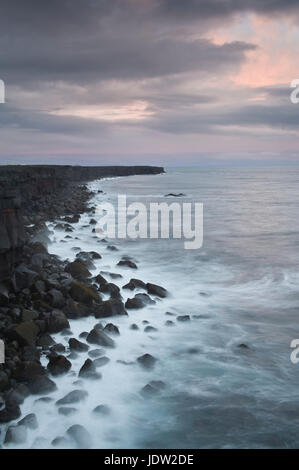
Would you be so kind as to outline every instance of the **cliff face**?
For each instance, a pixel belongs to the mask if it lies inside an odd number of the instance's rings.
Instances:
[[[56,217],[59,213],[67,211],[68,208],[62,200],[67,197],[66,189],[78,184],[105,177],[124,176],[143,174],[158,174],[165,171],[160,167],[138,166],[127,167],[123,166],[92,167],[70,166],[0,166],[0,281],[11,279],[15,263],[19,261],[26,238],[24,228],[24,215],[32,218],[45,220]],[[79,210],[83,208],[79,206],[74,208]]]

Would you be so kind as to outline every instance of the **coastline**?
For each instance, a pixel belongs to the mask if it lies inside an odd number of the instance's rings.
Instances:
[[[162,298],[167,293],[159,286],[143,285],[144,294],[138,294],[135,305],[125,305],[118,287],[100,274],[93,276],[91,272],[94,261],[101,258],[100,253],[78,253],[74,262],[69,263],[48,252],[47,247],[50,233],[45,222],[55,221],[57,229],[69,237],[73,230],[72,224],[78,222],[82,213],[87,213],[90,218],[90,229],[94,232],[93,223],[94,209],[87,206],[92,194],[83,181],[69,182],[65,187],[56,185],[56,193],[45,191],[39,199],[39,211],[34,215],[29,212],[37,208],[33,205],[26,208],[16,193],[6,189],[5,204],[14,206],[4,210],[1,215],[6,218],[5,222],[12,225],[17,235],[12,237],[14,244],[8,255],[1,249],[1,257],[7,261],[6,269],[1,272],[0,338],[5,342],[5,363],[0,366],[0,441],[9,444],[20,444],[26,441],[27,430],[38,427],[38,417],[33,412],[24,417],[21,413],[20,407],[29,396],[43,397],[56,390],[55,378],[68,372],[72,368],[71,359],[91,345],[114,346],[113,335],[118,333],[112,324],[104,331],[99,327],[91,331],[89,341],[83,342],[78,338],[70,338],[68,351],[60,344],[55,344],[53,337],[58,333],[70,334],[70,323],[72,319],[85,318],[91,315],[96,319],[109,318],[118,315],[128,315],[126,310],[148,302],[152,294]],[[96,369],[95,360],[87,359],[79,375],[88,379],[100,379],[100,374]],[[137,174],[157,174],[164,170],[159,168],[142,167]],[[127,287],[128,291],[133,297],[133,304],[135,287],[134,282]],[[130,262],[126,259],[119,261],[130,268]],[[111,176],[128,176],[128,174],[115,174]],[[124,173],[134,174],[131,168]],[[47,203],[50,199],[50,210],[47,210]],[[146,356],[145,362],[152,360]],[[56,210],[52,209],[56,203]],[[77,438],[73,436],[75,443]]]

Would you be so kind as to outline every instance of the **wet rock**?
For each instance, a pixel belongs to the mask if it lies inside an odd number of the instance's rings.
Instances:
[[[104,356],[97,358],[94,360],[94,363],[95,367],[102,367],[109,363],[110,361],[110,359],[108,357]]]
[[[148,333],[157,332],[158,330],[158,329],[152,326],[149,325],[145,327],[144,332]]]
[[[154,302],[147,294],[137,294],[133,297],[135,298],[130,298],[126,300],[125,307],[128,309],[140,309],[146,307],[144,306],[155,304],[155,300]]]
[[[37,325],[32,321],[26,321],[28,322],[23,322],[16,326],[11,329],[8,333],[8,334],[11,339],[15,339],[22,346],[34,346],[36,342],[37,336],[39,332],[39,329]]]
[[[29,382],[28,387],[31,393],[34,394],[47,394],[52,392],[56,390],[56,384],[50,379],[46,376],[42,375],[44,376],[38,376],[33,379]]]
[[[0,370],[0,392],[1,392],[7,389],[9,385],[9,380],[8,376],[5,372]]]
[[[60,448],[68,448],[70,447],[70,443],[69,440],[64,437],[60,436],[59,436],[52,440],[51,444],[53,447]]]
[[[89,334],[87,338],[87,342],[91,344],[96,344],[105,347],[115,347],[115,344],[113,340],[101,330],[93,329]]]
[[[101,377],[101,374],[97,373],[96,368],[93,361],[91,359],[87,359],[81,368],[79,372],[79,377],[84,378],[93,379],[93,380],[102,378]]]
[[[29,381],[38,376],[43,375],[45,374],[45,370],[42,365],[38,362],[34,361],[24,361],[19,363],[18,363],[17,367],[13,370],[13,376],[16,380],[25,382]]]
[[[53,353],[64,353],[65,351],[66,350],[64,345],[60,343],[56,344],[50,348],[50,351]]]
[[[106,249],[110,251],[118,251],[118,248],[116,246],[112,245],[107,245]]]
[[[53,398],[49,397],[42,397],[37,399],[36,399],[34,403],[38,404],[39,403],[49,403],[53,401]]]
[[[147,369],[152,369],[155,365],[157,361],[157,359],[151,355],[149,354],[145,354],[137,358],[137,362],[143,367]]]
[[[68,318],[75,319],[89,316],[90,314],[90,306],[86,305],[81,302],[74,301],[72,298],[67,299],[67,300],[63,310],[66,315]]]
[[[190,321],[190,316],[188,315],[182,315],[184,316],[179,316],[177,317],[177,321],[183,322]]]
[[[165,383],[161,381],[152,381],[147,384],[147,385],[143,387],[140,393],[145,397],[151,397],[158,394],[158,393],[166,387]]]
[[[16,425],[18,426],[10,426],[7,430],[5,438],[5,444],[22,444],[26,442],[27,436],[27,431],[26,427],[21,425]]]
[[[37,279],[38,277],[38,273],[30,269],[26,266],[23,264],[18,266],[15,270],[15,280],[16,286],[18,290],[26,288],[31,287]]]
[[[176,314],[172,312],[166,312],[165,314],[169,316],[176,316]]]
[[[138,279],[132,278],[127,284],[123,286],[123,289],[126,289],[133,290],[137,288],[141,288],[146,290],[146,284],[142,281]]]
[[[41,347],[45,350],[47,349],[54,344],[54,340],[53,339],[50,335],[46,333],[46,334],[41,335],[38,339],[36,344]]]
[[[49,333],[56,333],[61,332],[61,331],[70,327],[69,322],[66,316],[62,311],[58,310],[53,310],[48,320],[48,327]]]
[[[101,274],[97,274],[99,275],[95,276],[95,278],[94,278],[97,283],[101,286],[106,284],[107,282],[107,281]]]
[[[56,403],[57,406],[63,405],[74,404],[82,401],[85,400],[88,395],[88,394],[86,391],[77,389],[79,390],[74,390],[69,393],[66,395],[61,399],[59,399]]]
[[[88,449],[91,447],[92,443],[91,435],[88,432],[83,426],[79,425],[73,425],[67,430],[67,434],[75,443],[77,448],[82,449]]]
[[[7,405],[4,409],[0,411],[0,423],[5,423],[18,419],[21,415],[21,411],[19,406],[17,405]]]
[[[9,392],[6,398],[6,403],[12,406],[16,405],[20,405],[24,402],[25,398],[29,396],[30,392],[28,388],[25,384],[21,383],[20,383]]]
[[[79,336],[79,338],[86,339],[89,333],[84,331],[85,332],[81,332]]]
[[[29,429],[34,430],[38,428],[38,423],[36,415],[34,413],[30,413],[18,422],[18,426],[22,425]]]
[[[104,350],[102,349],[95,349],[91,351],[90,350],[88,354],[89,356],[89,357],[93,358],[97,358],[103,355],[104,354]]]
[[[97,308],[94,313],[96,318],[102,318],[119,315],[127,315],[124,304],[123,303],[120,299],[111,299],[101,303],[101,304],[97,306]]]
[[[55,289],[50,289],[52,290],[48,291],[46,298],[47,303],[53,307],[54,308],[59,308],[57,309],[63,308],[63,307],[65,304],[65,298],[61,292],[59,290]]]
[[[69,346],[71,350],[78,352],[84,352],[88,351],[89,347],[87,344],[81,342],[74,338],[70,338],[72,339],[69,339]]]
[[[132,269],[138,269],[137,266],[133,261],[129,260],[120,260],[117,264],[118,266],[131,268]]]
[[[69,416],[75,414],[77,410],[75,409],[77,408],[69,407],[59,407],[58,409],[58,413],[64,416]]]
[[[155,295],[161,298],[165,298],[167,295],[167,291],[166,289],[162,287],[151,283],[147,283],[146,286],[148,294]]]
[[[132,324],[130,327],[130,329],[135,330],[139,330],[139,328],[137,324]]]
[[[97,415],[102,415],[107,416],[111,414],[111,412],[110,408],[106,405],[100,404],[102,405],[99,405],[93,409],[93,413]]]
[[[115,335],[120,335],[120,333],[118,327],[111,323],[110,323],[105,326],[104,331],[110,334]]]
[[[242,343],[237,346],[237,347],[244,350],[248,350],[250,349],[248,345],[244,343]]]
[[[28,322],[33,321],[38,319],[39,315],[37,312],[29,310],[23,309],[22,312],[22,321],[24,322]]]
[[[62,355],[50,355],[49,360],[49,364],[48,362],[47,368],[53,376],[57,376],[66,373],[71,369],[72,365],[70,361]]]
[[[75,261],[70,263],[65,267],[65,271],[72,275],[75,279],[81,280],[85,280],[90,277],[91,277],[91,274],[89,270],[78,260]]]
[[[113,298],[117,298],[121,297],[120,290],[118,286],[112,283],[108,283],[101,285],[100,290],[100,292],[101,292],[109,294]]]
[[[101,303],[101,298],[97,291],[93,288],[86,285],[81,282],[77,281],[76,281],[71,284],[70,292],[69,293],[73,300],[84,303],[87,305],[92,305],[93,302]]]
[[[166,326],[175,326],[175,323],[173,321],[169,320],[168,319],[165,323]]]

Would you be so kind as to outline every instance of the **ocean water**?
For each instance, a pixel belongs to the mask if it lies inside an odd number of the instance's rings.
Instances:
[[[204,206],[204,241],[201,250],[185,250],[182,240],[127,239],[110,241],[119,251],[109,251],[103,242],[91,232],[90,215],[85,213],[74,227],[71,239],[65,239],[65,233],[53,230],[49,251],[71,261],[75,256],[74,247],[97,251],[103,256],[96,264],[95,274],[101,271],[122,273],[123,278],[111,280],[121,287],[133,276],[168,288],[169,297],[141,310],[129,310],[129,316],[104,320],[103,324],[112,322],[119,327],[120,336],[115,338],[116,348],[104,351],[111,361],[101,369],[102,380],[85,380],[74,386],[80,368],[88,355],[84,353],[74,360],[72,370],[64,376],[54,379],[58,387],[50,403],[35,402],[38,397],[29,397],[22,406],[23,415],[35,411],[39,424],[38,430],[29,432],[26,448],[50,448],[53,438],[65,435],[67,429],[74,424],[82,424],[91,435],[91,447],[97,448],[298,448],[299,420],[299,364],[293,364],[290,359],[292,339],[299,338],[299,272],[298,268],[299,212],[299,167],[249,167],[167,169],[167,174],[152,176],[134,176],[97,181],[89,185],[94,192],[91,207],[105,201],[116,203],[118,194],[127,195],[129,202],[201,202]],[[86,401],[74,405],[76,412],[68,417],[59,415],[55,401],[77,387],[89,392]],[[82,331],[89,331],[99,320],[90,318],[70,321],[73,336],[77,338]],[[167,385],[160,393],[147,399],[139,391],[152,380],[162,380]],[[158,359],[154,369],[146,371],[136,363],[136,358],[148,352]],[[137,261],[138,271],[115,266],[124,254]],[[92,411],[99,404],[107,404],[111,413],[97,418]],[[190,315],[191,322],[177,322],[176,315]],[[147,334],[144,322],[148,322],[158,330]],[[180,198],[164,198],[170,192],[186,194]],[[68,338],[59,334],[54,339],[67,345]],[[132,291],[122,290],[124,300],[133,296]],[[129,328],[132,322],[139,326],[138,332]],[[173,327],[164,325],[167,320],[175,322]],[[249,348],[240,348],[239,344],[246,344]]]

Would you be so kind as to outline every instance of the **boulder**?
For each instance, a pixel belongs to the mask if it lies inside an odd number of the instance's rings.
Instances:
[[[110,414],[111,412],[110,408],[106,405],[100,404],[102,405],[99,405],[93,409],[93,413],[97,415],[102,415],[106,416]]]
[[[102,318],[114,316],[119,315],[127,315],[123,302],[119,299],[110,299],[99,304],[94,312],[96,318]]]
[[[110,359],[108,357],[104,356],[100,357],[99,357],[94,360],[94,363],[95,367],[102,367],[109,363],[110,361]]]
[[[63,312],[59,310],[55,309],[50,315],[49,319],[48,320],[48,329],[50,333],[56,333],[60,332],[65,329],[69,328],[69,322],[67,318]]]
[[[18,419],[21,415],[21,411],[19,406],[17,405],[7,405],[4,409],[0,411],[0,424],[10,422],[10,421]]]
[[[132,269],[138,269],[136,263],[132,262],[134,261],[128,260],[120,260],[117,264],[118,266],[131,268]]]
[[[57,309],[63,308],[63,307],[65,304],[65,299],[64,295],[58,290],[56,289],[52,289],[47,293],[46,298],[46,302],[54,308],[59,308]]]
[[[88,449],[90,448],[92,444],[92,440],[91,436],[85,428],[81,425],[76,424],[70,427],[67,431],[67,435],[73,440],[76,445],[77,449]]]
[[[100,291],[104,293],[108,293],[113,298],[117,298],[121,297],[120,292],[120,290],[118,286],[112,283],[107,283],[100,286]]]
[[[66,358],[62,355],[58,355],[52,354],[54,355],[50,355],[49,360],[49,364],[48,362],[47,368],[53,376],[64,374],[70,370],[72,366],[71,362]]]
[[[88,351],[89,347],[88,345],[82,342],[81,342],[74,338],[70,338],[69,340],[69,344],[70,350],[72,350],[78,352],[84,352]]]
[[[34,378],[45,374],[45,370],[42,365],[38,362],[34,361],[22,361],[24,362],[19,362],[17,366],[12,372],[12,374],[13,378],[19,381],[25,382],[29,382],[33,380]]]
[[[87,338],[87,342],[91,344],[94,344],[99,345],[105,347],[115,347],[115,344],[113,340],[107,335],[102,331],[97,329],[92,329],[94,330],[91,330]]]
[[[59,407],[58,409],[58,413],[64,416],[69,416],[75,414],[77,410],[73,407]]]
[[[188,315],[183,315],[181,316],[177,316],[177,321],[183,322],[190,321],[190,316]]]
[[[22,419],[18,422],[18,426],[22,425],[29,429],[34,430],[38,428],[38,424],[36,415],[33,413],[31,413],[27,415]]]
[[[120,334],[119,330],[117,326],[111,323],[109,323],[105,326],[104,331],[106,332],[113,335],[120,335]]]
[[[65,405],[77,403],[83,401],[88,395],[88,393],[86,391],[82,390],[73,390],[62,398],[63,399],[59,399],[56,403],[56,405]]]
[[[128,309],[140,309],[148,305],[154,304],[155,302],[146,294],[137,294],[133,297],[135,298],[131,298],[127,299],[125,306]]]
[[[21,346],[34,346],[36,342],[37,336],[39,332],[39,327],[32,321],[27,321],[21,323],[14,327],[9,331],[8,335],[11,339],[15,339]]]
[[[81,302],[87,305],[92,305],[93,302],[101,303],[101,298],[94,288],[88,286],[78,281],[76,281],[71,284],[70,292],[69,292],[72,299],[76,301]]]
[[[97,373],[96,368],[96,367],[91,359],[87,359],[81,368],[79,372],[79,377],[82,378],[95,379],[99,379],[101,378],[101,374]]]
[[[126,289],[133,290],[137,288],[141,288],[146,290],[146,284],[142,281],[138,279],[132,278],[130,280],[127,284],[123,286],[123,289]]]
[[[155,295],[159,297],[164,298],[167,296],[167,291],[166,289],[162,287],[151,283],[147,283],[146,286],[148,294]]]
[[[29,389],[32,394],[39,394],[44,395],[52,392],[56,390],[56,384],[50,379],[46,376],[45,375],[41,375],[36,377],[29,382],[28,387]]]
[[[139,357],[138,356],[137,362],[144,368],[148,369],[152,369],[157,361],[157,359],[151,355],[149,354],[145,354]]]
[[[54,340],[53,339],[49,334],[46,333],[42,335],[38,338],[36,345],[41,347],[45,350],[52,346],[54,344]]]
[[[10,426],[7,430],[5,438],[5,444],[14,444],[19,445],[17,444],[22,444],[26,441],[27,437],[27,429],[25,426],[21,425],[16,425],[18,426]]]
[[[80,280],[84,280],[92,276],[90,272],[84,264],[78,260],[75,261],[67,264],[66,268],[65,266],[65,271],[70,274],[76,279]]]

